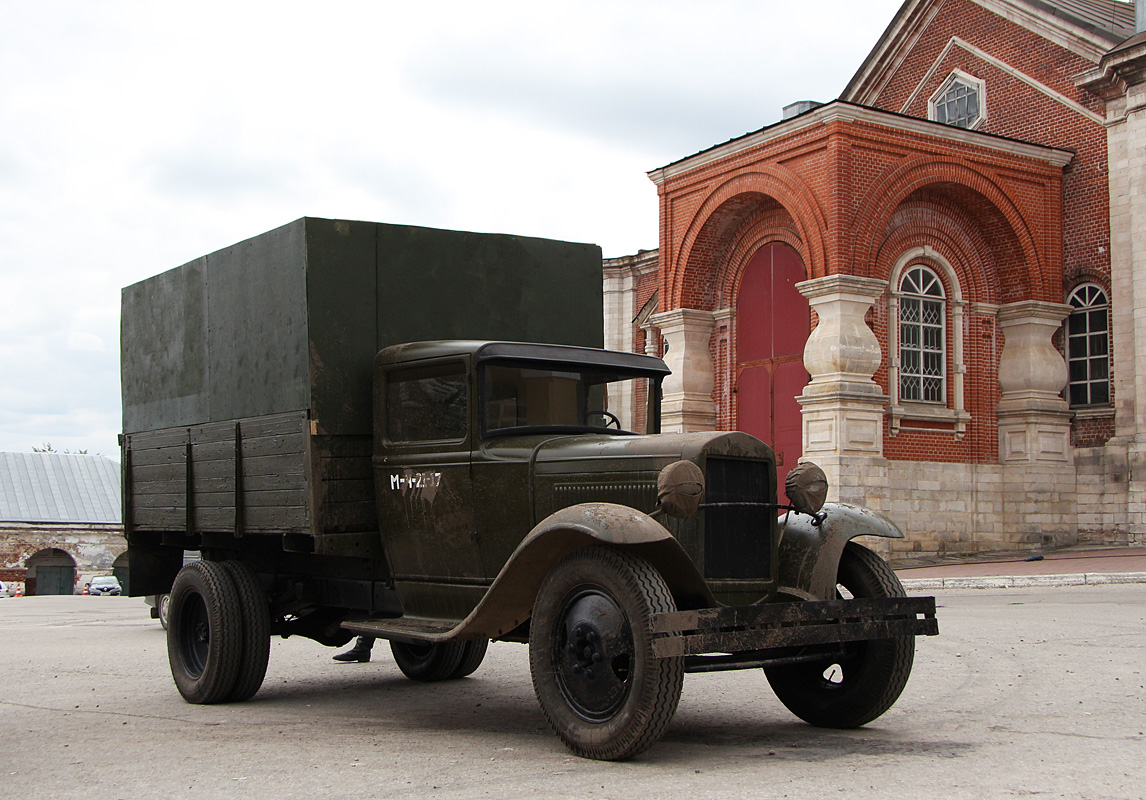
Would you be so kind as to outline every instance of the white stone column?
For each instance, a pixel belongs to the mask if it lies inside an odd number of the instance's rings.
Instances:
[[[879,280],[845,275],[832,275],[796,284],[796,288],[808,299],[819,320],[804,347],[804,364],[812,378],[799,399],[803,415],[803,454],[811,460],[847,455],[882,456],[883,412],[888,399],[873,377],[881,362],[881,350],[876,336],[864,321],[866,313],[887,288],[887,283]]]
[[[666,432],[684,432],[714,430],[716,422],[716,405],[712,397],[714,385],[714,367],[711,356],[710,343],[715,324],[713,312],[688,309],[675,309],[653,315],[649,321],[659,329],[667,347],[664,360],[673,373],[664,380],[662,404],[662,430]]]
[[[1062,356],[1050,341],[1071,310],[1068,305],[1035,301],[1025,301],[1001,306],[998,315],[999,326],[1005,338],[1004,348],[1000,356],[998,378],[1002,394],[998,407],[1000,462],[1005,463],[1064,463],[1070,460],[1070,410],[1061,393],[1067,382],[1067,368]]]

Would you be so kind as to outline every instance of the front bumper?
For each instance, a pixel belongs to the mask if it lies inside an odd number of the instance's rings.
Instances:
[[[657,658],[711,654],[742,654],[897,637],[938,634],[934,597],[914,597],[790,602],[658,613],[652,616],[653,652]]]

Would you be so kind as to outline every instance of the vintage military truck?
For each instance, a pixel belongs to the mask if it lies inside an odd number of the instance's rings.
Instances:
[[[429,682],[462,677],[478,669],[490,640],[527,643],[535,693],[552,728],[573,752],[591,758],[624,760],[659,740],[675,712],[685,672],[762,668],[775,693],[796,714],[816,726],[849,727],[867,724],[894,704],[909,677],[916,636],[937,633],[933,598],[906,598],[894,574],[875,553],[850,540],[859,535],[903,536],[895,525],[868,510],[821,503],[826,487],[817,468],[797,469],[788,493],[796,509],[778,505],[774,454],[767,445],[741,432],[658,434],[660,387],[669,370],[659,358],[602,350],[601,252],[592,246],[513,237],[306,218],[127,288],[123,295],[123,506],[133,595],[170,594],[168,653],[175,684],[189,703],[244,701],[259,689],[267,668],[270,636],[300,635],[337,647],[358,633],[388,639],[399,668],[412,679]],[[203,559],[184,564],[192,549]]]

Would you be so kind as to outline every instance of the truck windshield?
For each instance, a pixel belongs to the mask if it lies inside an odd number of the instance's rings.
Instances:
[[[491,363],[484,366],[481,376],[482,420],[483,434],[488,436],[555,431],[603,431],[620,433],[649,432],[647,414],[649,391],[655,391],[654,381],[646,375],[603,368],[528,363]]]

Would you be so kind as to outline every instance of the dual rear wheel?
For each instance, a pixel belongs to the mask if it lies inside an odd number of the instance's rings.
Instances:
[[[415,681],[430,682],[467,677],[479,667],[485,657],[489,643],[486,638],[468,641],[454,641],[430,644],[416,644],[391,641],[390,646],[395,661],[404,675]]]
[[[178,690],[188,702],[199,704],[242,701],[254,696],[266,675],[270,647],[270,624],[269,605],[251,568],[239,561],[197,561],[184,566],[176,578],[169,595],[167,637],[169,664]]]

